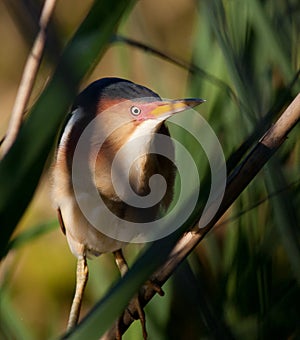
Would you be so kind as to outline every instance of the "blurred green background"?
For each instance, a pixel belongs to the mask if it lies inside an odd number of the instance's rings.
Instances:
[[[239,158],[264,132],[299,91],[300,45],[300,5],[298,1],[229,0],[225,1],[210,0],[144,0],[138,2],[121,20],[117,33],[138,41],[194,66],[189,70],[139,49],[120,43],[111,44],[97,65],[81,84],[81,89],[92,81],[104,76],[124,77],[153,89],[163,97],[176,98],[197,96],[208,100],[198,110],[208,121],[218,136],[227,160],[243,144]],[[206,338],[267,339],[300,338],[300,306],[299,179],[300,157],[299,126],[295,127],[286,142],[248,187],[220,222],[176,272],[164,287],[166,297],[155,297],[146,310],[149,339],[202,339]],[[50,157],[33,199],[13,235],[22,235],[31,230],[38,230],[24,239],[22,244],[15,243],[0,266],[0,339],[53,339],[64,332],[74,289],[76,260],[70,252],[65,238],[59,229],[51,199]],[[16,22],[8,7],[0,2],[0,100],[1,106],[0,137],[4,136],[22,72],[30,47],[26,39],[26,34]],[[86,314],[118,277],[112,255],[104,255],[90,262],[90,275],[81,315]],[[60,41],[66,44],[91,7],[92,1],[58,0],[55,12],[55,22]],[[30,107],[42,92],[54,66],[46,58],[42,65],[31,100]],[[125,335],[125,339],[141,339],[140,325],[136,322]],[[129,246],[125,252],[131,264],[141,247]],[[196,159],[198,154],[197,146],[189,145]]]

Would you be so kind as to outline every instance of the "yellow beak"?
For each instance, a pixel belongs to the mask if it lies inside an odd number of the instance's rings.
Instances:
[[[204,102],[205,102],[205,100],[197,98],[186,98],[188,99],[183,99],[171,101],[165,101],[159,102],[157,106],[151,111],[151,114],[157,118],[162,120],[166,119],[172,115],[179,112],[190,109]]]

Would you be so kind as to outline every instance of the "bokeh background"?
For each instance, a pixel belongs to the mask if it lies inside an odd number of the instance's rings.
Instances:
[[[117,33],[141,42],[187,64],[198,66],[191,71],[143,50],[120,43],[111,44],[103,57],[82,84],[82,88],[93,80],[106,76],[123,77],[147,86],[166,98],[177,98],[198,96],[208,101],[198,109],[212,126],[220,140],[227,159],[252,134],[254,142],[299,91],[300,41],[300,6],[298,1],[269,1],[141,0],[123,17]],[[291,133],[288,141],[244,192],[214,231],[210,233],[164,287],[167,296],[154,298],[146,309],[149,335],[153,339],[174,339],[231,338],[254,339],[275,338],[279,339],[299,337],[300,295],[299,191],[300,146],[298,125]],[[56,337],[64,332],[74,289],[76,260],[70,252],[65,238],[59,228],[51,199],[51,155],[33,200],[19,224],[14,236],[30,230],[39,230],[39,234],[33,234],[11,250],[0,265],[0,339],[43,339]],[[30,50],[26,34],[16,21],[10,7],[0,2],[0,101],[1,105],[0,137],[4,136],[26,59]],[[119,277],[112,255],[104,255],[90,262],[90,275],[82,311],[83,316]],[[84,18],[93,1],[65,0],[57,2],[54,18],[61,42],[66,43]],[[46,59],[42,64],[29,107],[34,103],[43,89],[53,67]],[[141,334],[138,322],[125,334],[125,339],[141,339]],[[125,253],[131,264],[141,249],[137,246],[129,246]],[[198,149],[192,148],[196,158]]]

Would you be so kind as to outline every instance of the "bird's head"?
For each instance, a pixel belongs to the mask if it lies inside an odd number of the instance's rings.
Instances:
[[[204,100],[196,98],[192,98],[176,100],[162,100],[160,96],[148,88],[124,79],[111,77],[113,78],[103,78],[93,82],[77,96],[72,108],[71,118],[68,122],[62,135],[60,146],[66,146],[69,156],[72,155],[78,139],[88,124],[97,117],[95,129],[95,134],[111,135],[110,141],[110,145],[116,150],[136,134],[152,135],[159,131],[168,135],[168,131],[163,124],[165,120],[176,113],[186,110],[202,103]]]
[[[201,104],[204,100],[196,98],[192,98],[176,100],[162,100],[159,95],[146,87],[139,85],[127,80],[118,78],[102,78],[92,83],[83,91],[78,96],[73,106],[73,111],[77,108],[83,109],[85,117],[91,119],[101,114],[106,124],[110,124],[111,121],[123,123],[129,123],[136,127],[146,121],[153,121],[150,125],[159,127],[165,120],[174,114]]]

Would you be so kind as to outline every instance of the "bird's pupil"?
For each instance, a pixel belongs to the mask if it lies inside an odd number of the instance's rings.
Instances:
[[[139,115],[141,111],[140,108],[136,107],[133,106],[131,109],[131,113],[134,115]]]

